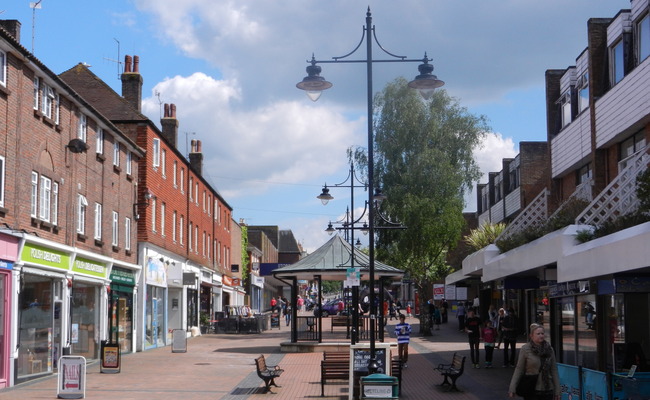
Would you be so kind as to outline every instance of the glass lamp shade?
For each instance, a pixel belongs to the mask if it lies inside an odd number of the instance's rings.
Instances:
[[[322,91],[330,88],[333,86],[331,82],[326,81],[325,78],[320,76],[321,68],[320,66],[314,64],[312,60],[312,64],[307,67],[306,70],[308,74],[304,79],[295,86],[300,89],[305,91],[309,98],[313,101],[317,101],[321,95]]]

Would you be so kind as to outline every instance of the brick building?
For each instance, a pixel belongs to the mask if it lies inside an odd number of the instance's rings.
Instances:
[[[125,277],[124,287],[131,291],[141,270],[137,257],[137,241],[133,205],[137,200],[139,174],[138,163],[145,152],[112,122],[20,44],[20,22],[0,21],[0,155],[0,308],[0,388],[57,371],[57,360],[64,354],[80,355],[90,359],[98,358],[100,341],[107,339],[111,327],[123,333],[122,344],[127,351],[133,348],[131,315],[122,315],[122,319],[109,319],[106,309],[116,310],[119,305],[109,294],[110,283],[117,274]]]
[[[122,97],[116,93],[86,67],[80,64],[61,74],[62,78],[82,96],[93,99],[93,104],[128,136],[147,152],[139,165],[138,200],[135,205],[137,211],[138,259],[145,272],[140,279],[142,293],[137,300],[137,307],[143,318],[137,321],[137,350],[153,348],[170,344],[172,329],[185,329],[189,332],[196,332],[200,324],[200,313],[205,313],[207,319],[225,306],[243,304],[243,293],[240,282],[231,270],[232,250],[231,242],[232,208],[202,176],[203,155],[200,141],[192,140],[188,162],[177,148],[179,122],[176,117],[175,104],[165,104],[161,130],[141,112],[142,82],[138,57],[125,56],[125,70],[122,76]]]

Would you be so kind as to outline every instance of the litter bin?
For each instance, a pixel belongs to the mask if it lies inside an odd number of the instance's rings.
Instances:
[[[382,374],[372,374],[361,378],[361,399],[399,399],[399,395],[398,378]]]

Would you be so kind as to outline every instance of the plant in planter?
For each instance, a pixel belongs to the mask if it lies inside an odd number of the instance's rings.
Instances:
[[[205,312],[200,312],[199,318],[201,333],[206,333],[209,331],[210,327],[210,317],[209,313]]]

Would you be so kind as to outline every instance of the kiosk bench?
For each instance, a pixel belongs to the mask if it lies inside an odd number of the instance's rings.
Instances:
[[[348,325],[348,316],[344,316],[336,315],[330,318],[331,324],[331,331],[333,334],[333,330],[335,326],[338,327],[347,327]]]
[[[447,385],[451,385],[449,391],[460,391],[456,385],[456,380],[463,374],[464,370],[465,357],[454,353],[451,364],[440,364],[434,369],[439,371],[444,377],[444,381],[439,385],[442,386]],[[448,377],[451,381],[449,383]]]
[[[277,387],[281,387],[275,383],[274,379],[279,376],[285,371],[277,366],[267,367],[264,355],[260,355],[259,357],[255,359],[256,364],[256,368],[258,376],[264,381],[265,385],[265,393],[270,391],[270,386],[272,385]]]

